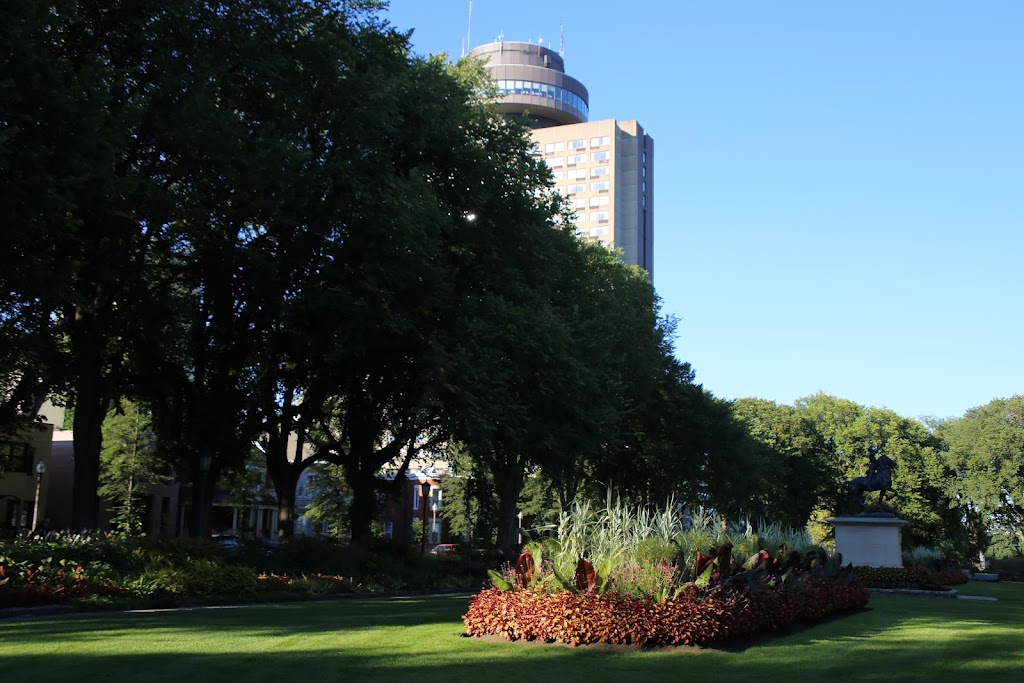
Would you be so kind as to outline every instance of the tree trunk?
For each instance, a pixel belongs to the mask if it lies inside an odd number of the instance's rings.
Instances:
[[[507,559],[514,561],[517,557],[520,543],[518,518],[520,494],[523,486],[524,476],[523,468],[517,461],[495,469],[494,478],[499,500],[498,509],[499,513],[497,547],[501,549]]]
[[[74,462],[72,514],[72,527],[78,529],[95,529],[99,527],[99,498],[98,494],[99,480],[100,453],[102,446],[102,426],[109,404],[100,391],[98,378],[80,377],[75,386],[75,408],[73,422],[73,440]]]
[[[299,477],[301,470],[292,463],[286,463],[271,470],[271,478],[273,482],[278,503],[278,540],[289,540],[294,537],[295,523],[295,494]]]
[[[368,550],[372,540],[372,525],[376,510],[376,504],[375,489],[372,481],[368,481],[364,478],[352,477],[349,481],[352,491],[352,499],[349,511],[351,531],[350,547],[354,550]]]
[[[278,530],[277,532],[279,540],[289,540],[294,537],[295,525],[295,499],[294,495],[283,494],[280,490],[277,494],[278,498]],[[291,490],[294,491],[294,485]]]

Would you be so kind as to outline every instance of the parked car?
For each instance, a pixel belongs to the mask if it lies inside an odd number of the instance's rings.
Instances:
[[[229,535],[215,535],[211,538],[222,548],[230,550],[237,550],[241,548],[240,544],[237,537]]]
[[[430,550],[431,554],[454,554],[457,552],[457,548],[455,544],[439,544]]]

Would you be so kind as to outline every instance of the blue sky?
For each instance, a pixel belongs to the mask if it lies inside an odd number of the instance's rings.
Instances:
[[[638,120],[655,141],[655,284],[666,312],[680,318],[677,355],[694,366],[698,381],[720,398],[760,397],[787,403],[819,391],[911,417],[951,417],[996,398],[1024,393],[1024,363],[1021,358],[1024,232],[1024,5],[1017,0],[681,1],[621,3],[601,0],[474,0],[470,48],[503,37],[558,47],[563,24],[566,72],[588,86],[591,119]],[[392,0],[385,16],[398,28],[415,30],[412,41],[415,53],[460,56],[469,26],[469,0]]]

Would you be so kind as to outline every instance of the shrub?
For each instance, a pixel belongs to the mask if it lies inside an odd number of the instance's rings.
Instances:
[[[256,574],[251,568],[237,566],[227,566],[210,559],[199,559],[185,562],[177,566],[167,564],[153,565],[142,574],[132,587],[138,595],[149,596],[200,597],[218,595],[249,595],[255,593],[257,586]]]
[[[185,537],[171,538],[138,537],[126,541],[132,566],[138,569],[145,569],[157,566],[177,566],[200,560],[221,563],[226,557],[226,551],[216,544],[206,540]]]
[[[937,566],[944,558],[942,552],[936,549],[920,546],[912,549],[903,550],[902,555],[902,559],[904,566],[908,566],[919,565],[929,567]]]
[[[352,580],[340,576],[314,573],[295,576],[272,574],[261,574],[256,577],[258,590],[268,592],[291,591],[309,595],[324,594],[350,593],[354,591]]]

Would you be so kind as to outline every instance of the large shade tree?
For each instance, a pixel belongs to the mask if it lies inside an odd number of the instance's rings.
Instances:
[[[968,411],[960,418],[943,421],[937,425],[937,434],[943,440],[946,450],[940,457],[946,474],[946,491],[969,532],[973,552],[983,553],[993,536],[1005,536],[1004,544],[1010,547],[1024,547],[1024,396],[1014,396],[1006,399],[997,399]]]
[[[168,220],[160,179],[149,171],[158,155],[147,119],[153,90],[161,75],[150,56],[169,48],[162,38],[169,12],[158,2],[79,2],[56,0],[44,3],[4,3],[1,16],[3,53],[0,155],[4,168],[4,259],[3,308],[0,352],[13,399],[24,405],[26,395],[64,394],[74,405],[75,457],[73,520],[78,527],[97,526],[101,426],[111,404],[124,390],[126,360],[136,339],[135,326],[148,315],[144,277],[146,263]]]

